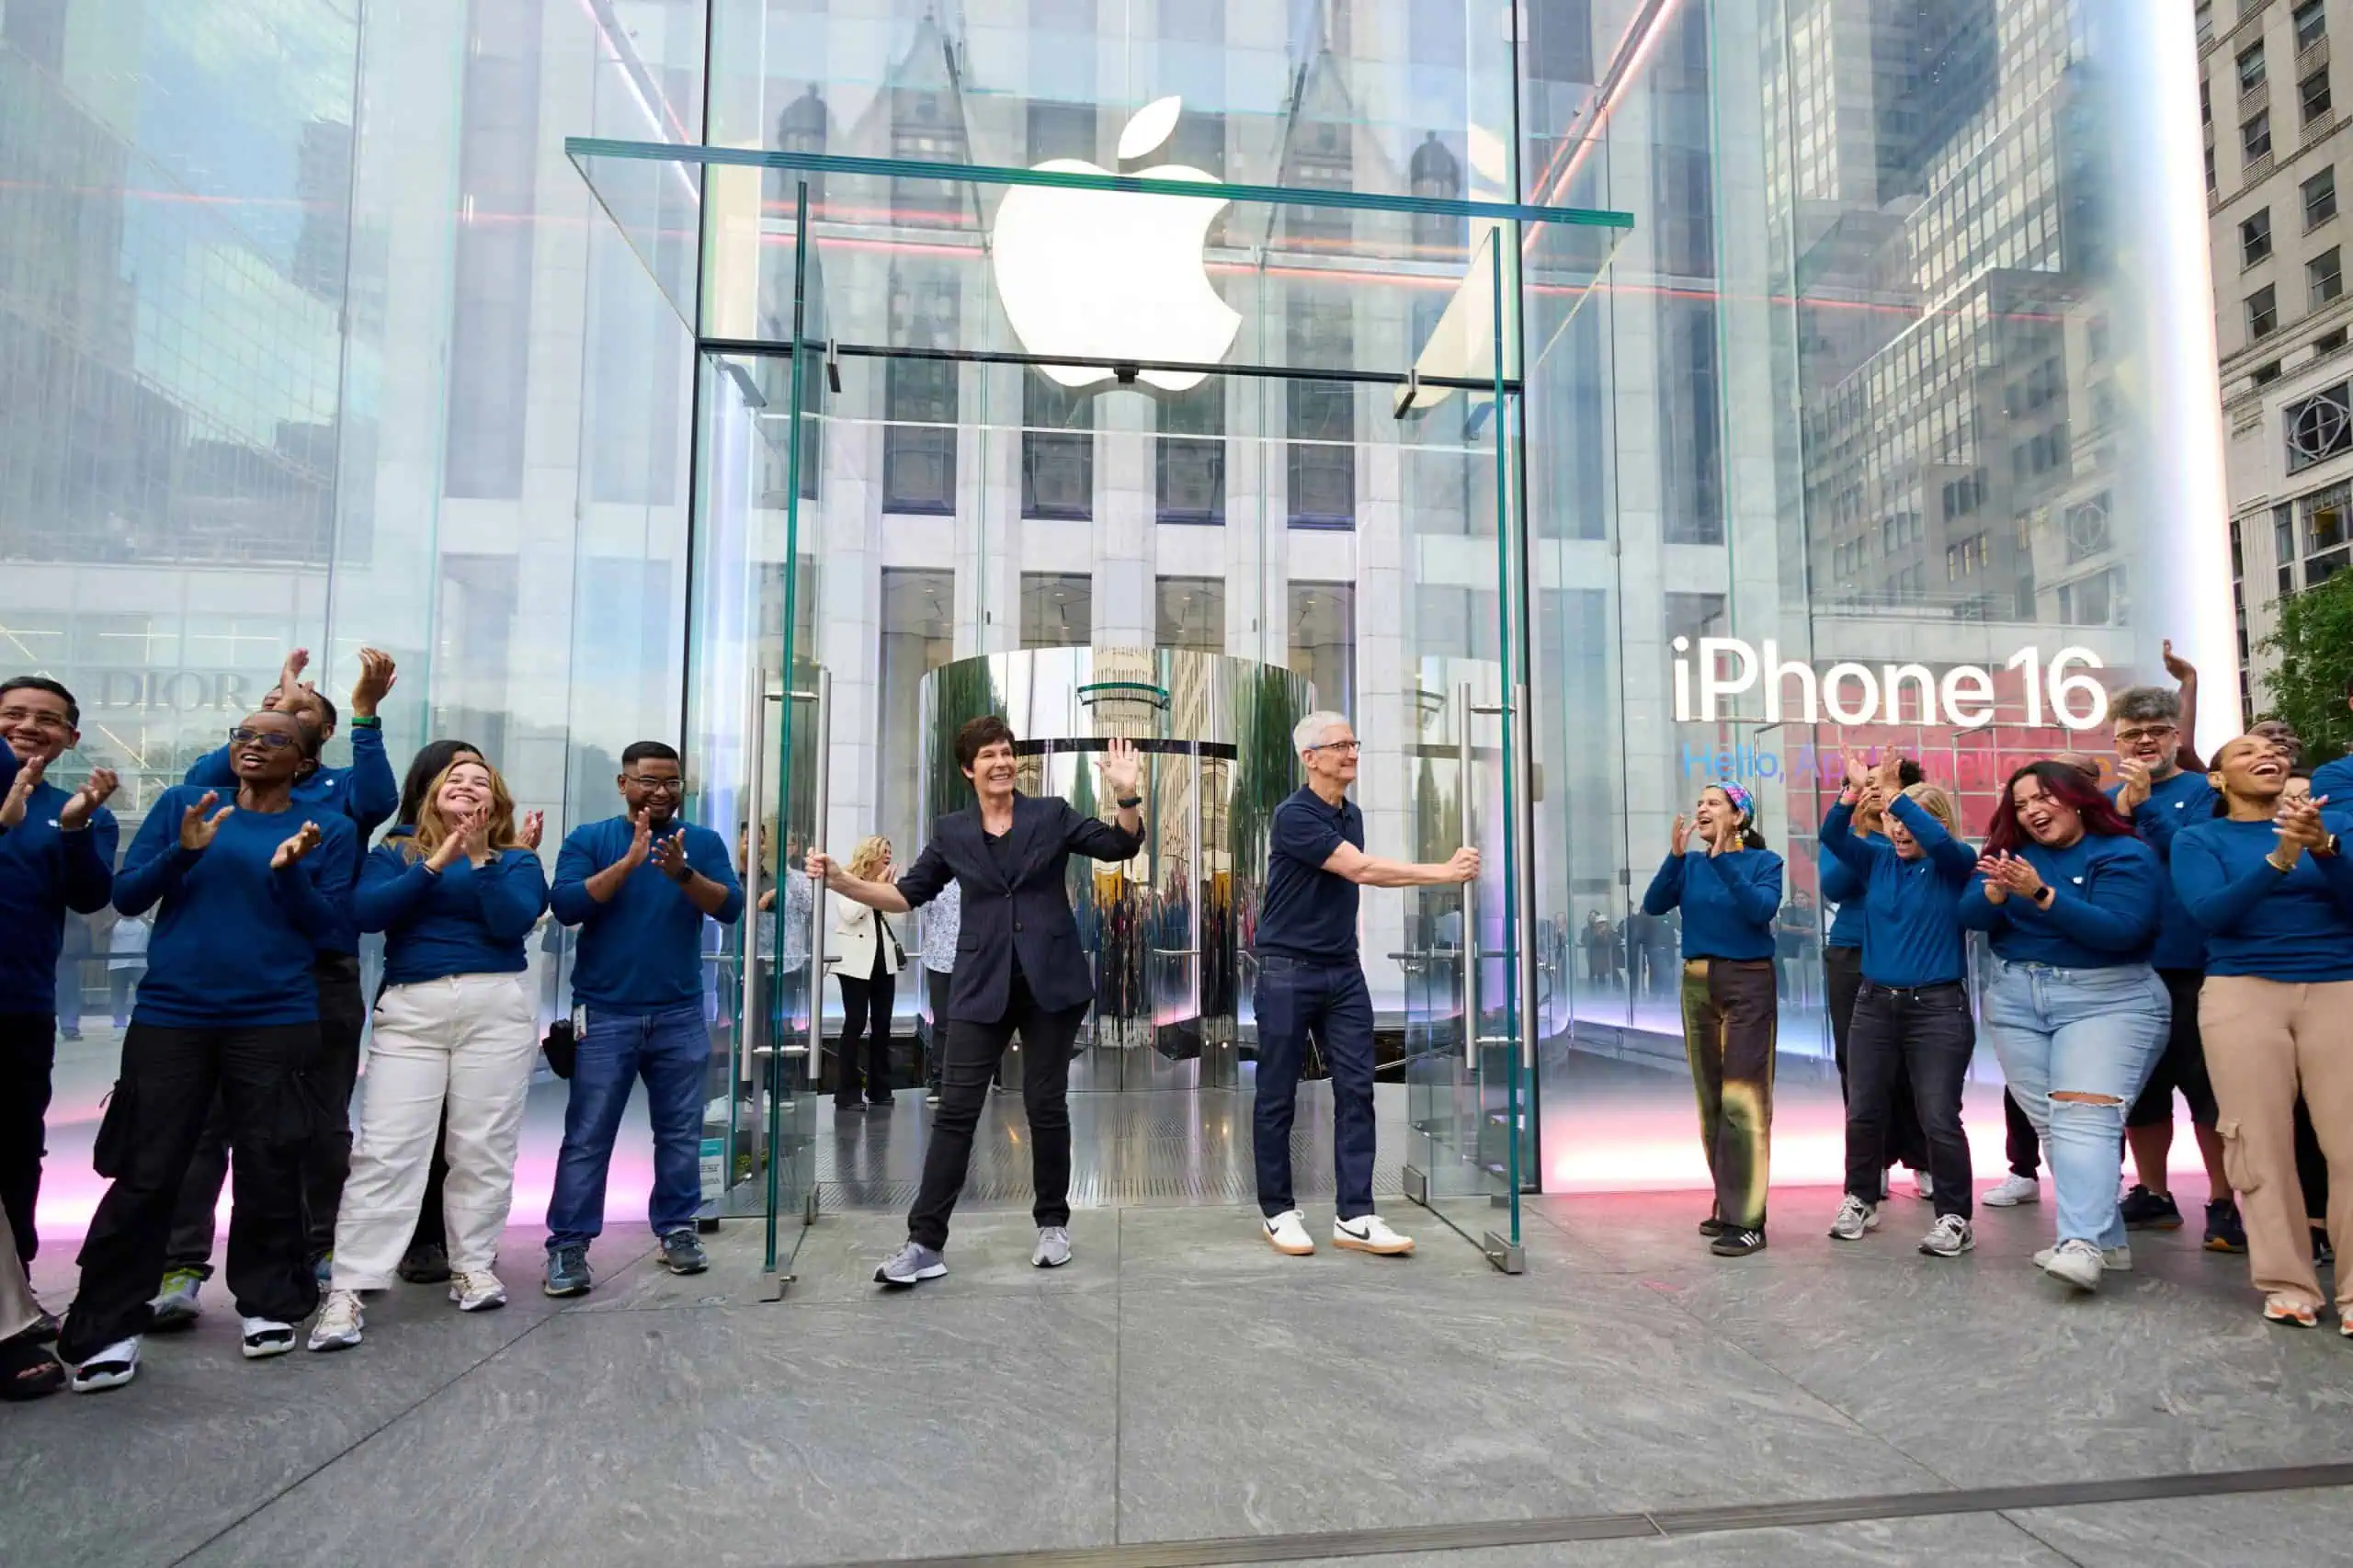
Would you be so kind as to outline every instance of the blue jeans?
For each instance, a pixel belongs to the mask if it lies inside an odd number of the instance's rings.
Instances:
[[[2125,1115],[2152,1072],[2170,1028],[2171,999],[2164,982],[2146,964],[2075,970],[1998,962],[1984,1003],[1984,1015],[2011,1093],[2042,1139],[2057,1196],[2057,1238],[2090,1241],[2105,1249],[2125,1244],[2126,1231],[2119,1210],[2117,1166]],[[2105,1103],[2051,1098],[2055,1092],[2107,1096]]]
[[[1375,1146],[1373,1009],[1361,968],[1354,962],[1316,964],[1272,954],[1263,957],[1255,997],[1258,1038],[1254,1129],[1257,1187],[1263,1213],[1270,1217],[1294,1209],[1290,1150],[1297,1089],[1309,1036],[1315,1035],[1330,1065],[1334,1096],[1338,1219],[1347,1220],[1371,1214]]]
[[[700,1205],[700,1153],[705,1085],[712,1047],[699,1004],[646,1016],[632,1016],[590,1009],[580,1037],[566,1110],[564,1135],[548,1213],[549,1250],[587,1244],[601,1233],[609,1163],[616,1134],[637,1077],[646,1084],[654,1151],[654,1177],[648,1219],[656,1236],[694,1226]]]

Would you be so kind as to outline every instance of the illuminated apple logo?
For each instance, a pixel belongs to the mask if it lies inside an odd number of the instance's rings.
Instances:
[[[1022,186],[1012,188],[1000,202],[992,238],[993,266],[999,299],[1016,335],[1030,354],[1212,364],[1224,357],[1236,336],[1242,317],[1222,301],[1204,270],[1202,256],[1208,228],[1227,203],[1225,199]],[[1182,98],[1169,96],[1146,106],[1131,118],[1120,137],[1117,153],[1123,163],[1147,155],[1167,142],[1182,111]],[[1042,372],[1064,387],[1086,387],[1112,378],[1110,368],[1045,364]],[[1143,369],[1139,378],[1165,391],[1182,392],[1200,383],[1205,372]],[[1142,178],[1215,184],[1214,176],[1189,165],[1162,165],[1138,171]],[[1053,159],[1034,165],[1037,172],[1102,176],[1109,172],[1085,159]]]

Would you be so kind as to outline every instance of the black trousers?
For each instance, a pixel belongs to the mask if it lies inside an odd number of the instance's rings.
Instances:
[[[942,1074],[942,1102],[933,1120],[920,1188],[909,1219],[909,1238],[930,1248],[945,1247],[950,1217],[967,1176],[973,1136],[998,1062],[1017,1031],[1024,1043],[1024,1096],[1032,1149],[1035,1222],[1040,1226],[1066,1226],[1069,1221],[1070,1129],[1067,1101],[1070,1052],[1086,1006],[1054,1012],[1037,1007],[1021,975],[1014,976],[1005,1016],[992,1022],[951,1021]]]
[[[838,977],[844,1001],[845,1021],[837,1047],[835,1104],[853,1108],[858,1103],[860,1047],[863,1040],[865,1096],[872,1103],[887,1102],[892,1096],[890,1050],[895,996],[895,976],[884,970],[882,955],[878,950],[871,973],[862,981],[845,974]]]
[[[1846,1130],[1847,1193],[1870,1204],[1878,1202],[1886,1165],[1885,1147],[1899,1074],[1925,1138],[1936,1213],[1971,1218],[1973,1198],[1971,1156],[1961,1123],[1961,1094],[1975,1040],[1966,989],[1958,983],[1895,990],[1865,981],[1859,992],[1852,1026]]]
[[[300,1157],[300,1179],[309,1256],[313,1263],[332,1253],[341,1192],[349,1170],[351,1142],[349,1112],[367,1016],[356,956],[321,953],[314,965],[320,1013],[313,1060],[304,1064],[305,1076],[322,1110],[313,1137]],[[210,1278],[217,1201],[229,1171],[233,1118],[225,1104],[215,1104],[204,1126],[175,1209],[165,1267],[188,1269]]]
[[[233,1157],[234,1202],[229,1239],[227,1275],[240,1313],[292,1323],[314,1311],[319,1293],[305,1249],[300,1168],[323,1108],[306,1074],[318,1054],[316,1024],[197,1029],[134,1022],[125,1034],[119,1074],[97,1137],[92,1164],[111,1183],[97,1206],[79,1257],[80,1285],[60,1338],[60,1355],[78,1362],[115,1341],[147,1330],[182,1182],[216,1100],[227,1107]]]
[[[0,1013],[0,1211],[6,1214],[20,1261],[29,1266],[38,1250],[35,1217],[45,1153],[45,1113],[51,1103],[57,1020],[51,1014]]]
[[[446,1228],[443,1209],[448,1165],[446,1150],[447,1126],[445,1119],[441,1131],[438,1131],[418,1220],[409,1244],[409,1251],[426,1245],[446,1248]]]
[[[1834,1060],[1841,1081],[1842,1103],[1848,1099],[1850,1036],[1859,992],[1862,984],[1860,949],[1826,946],[1823,955],[1826,1001],[1834,1036]],[[1889,1091],[1891,1108],[1884,1141],[1885,1166],[1900,1163],[1915,1172],[1927,1169],[1928,1153],[1904,1068],[1899,1062],[1896,1076]]]
[[[2038,1179],[2040,1158],[2039,1136],[2027,1114],[2006,1085],[2003,1096],[2006,1123],[2006,1158],[2011,1173],[2028,1179]]]
[[[924,971],[931,1020],[926,1040],[926,1085],[936,1093],[940,1087],[949,1023],[948,1007],[952,987],[952,971],[938,971],[926,968]]]

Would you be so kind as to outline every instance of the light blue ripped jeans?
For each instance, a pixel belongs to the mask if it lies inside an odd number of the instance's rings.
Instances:
[[[2124,1245],[2127,1235],[2117,1200],[2124,1115],[2143,1086],[2167,1037],[2172,1002],[2164,983],[2146,963],[2094,969],[2066,969],[1997,960],[1984,1001],[1984,1017],[2012,1094],[2043,1141],[2056,1191],[2058,1240],[2083,1239],[2106,1249]],[[2052,1099],[2053,1092],[2110,1096],[2112,1104]]]

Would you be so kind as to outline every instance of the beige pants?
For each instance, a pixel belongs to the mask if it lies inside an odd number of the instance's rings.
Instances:
[[[0,1340],[7,1339],[31,1326],[41,1310],[34,1297],[5,1212],[0,1212]]]
[[[2301,1090],[2330,1172],[2328,1233],[2341,1260],[2353,1254],[2353,982],[2305,984],[2215,975],[2202,984],[2200,1020],[2209,1072],[2216,1094],[2226,1166],[2247,1235],[2253,1282],[2257,1290],[2315,1309],[2325,1303],[2311,1257],[2310,1230],[2294,1153],[2294,1107]],[[2353,1267],[2340,1264],[2336,1300],[2341,1313],[2353,1314]]]

